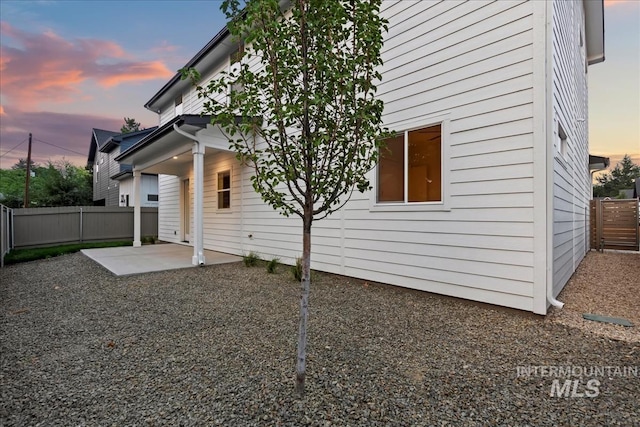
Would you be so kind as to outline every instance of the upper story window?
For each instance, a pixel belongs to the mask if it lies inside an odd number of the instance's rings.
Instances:
[[[177,116],[183,113],[183,107],[182,102],[183,104],[182,94],[181,94],[177,96],[174,101],[175,111],[175,115]]]
[[[240,42],[237,46],[231,53],[229,57],[230,63],[231,64],[233,64],[240,61],[242,58],[244,54],[244,43]]]
[[[231,189],[231,175],[229,170],[221,172],[218,173],[218,185],[217,189],[218,203],[218,209],[230,209]]]
[[[442,123],[434,125],[407,131],[385,140],[385,145],[381,150],[378,168],[377,203],[413,203],[442,202],[443,182],[442,151]]]

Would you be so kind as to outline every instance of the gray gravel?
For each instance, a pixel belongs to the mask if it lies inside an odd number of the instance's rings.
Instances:
[[[554,377],[539,375],[517,377],[518,366],[627,367],[640,365],[639,344],[612,340],[524,313],[326,274],[317,274],[312,285],[308,357],[307,394],[300,400],[293,393],[298,304],[298,287],[283,266],[277,275],[267,275],[265,269],[232,264],[117,278],[79,253],[58,258],[11,266],[0,271],[0,425],[312,425],[317,426],[518,425],[639,425],[640,378],[632,375],[595,376],[600,384],[597,397],[549,397]],[[584,392],[588,377],[567,376]]]

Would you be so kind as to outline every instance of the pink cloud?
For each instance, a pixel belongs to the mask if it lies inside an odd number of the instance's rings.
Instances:
[[[21,158],[26,158],[28,145],[24,142],[28,136],[29,132],[33,133],[33,142],[32,157],[36,163],[43,164],[50,160],[55,161],[65,159],[79,166],[84,166],[87,161],[92,128],[98,128],[115,131],[119,130],[123,123],[122,119],[86,114],[69,114],[50,112],[24,112],[7,106],[3,113],[3,118],[0,122],[0,154],[4,154],[0,160],[0,168],[9,168]],[[5,155],[10,150],[15,147],[13,151]],[[58,145],[57,147],[48,144]]]
[[[629,4],[634,3],[638,0],[604,0],[604,5],[605,7],[609,7],[621,4],[627,3]]]
[[[72,102],[80,93],[80,84],[88,80],[94,80],[104,87],[112,87],[120,84],[168,78],[174,75],[161,61],[137,61],[120,46],[112,41],[90,39],[66,40],[51,31],[40,34],[31,33],[15,28],[5,22],[0,22],[0,31],[4,39],[11,38],[15,43],[10,46],[3,43],[0,47],[0,68],[2,72],[0,83],[0,90],[5,97],[5,104],[9,103],[22,109],[35,107],[42,102]]]

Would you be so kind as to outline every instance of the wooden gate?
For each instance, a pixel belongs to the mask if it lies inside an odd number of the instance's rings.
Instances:
[[[601,250],[606,249],[629,250],[639,250],[640,238],[640,232],[638,212],[638,199],[610,200],[597,199],[591,201],[591,248]]]

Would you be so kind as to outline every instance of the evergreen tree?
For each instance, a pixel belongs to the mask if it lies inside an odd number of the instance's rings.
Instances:
[[[634,164],[629,155],[625,154],[622,160],[616,164],[615,168],[610,172],[596,178],[598,184],[594,185],[593,193],[594,197],[618,197],[620,190],[631,189],[634,187],[635,179],[640,178],[640,166]]]

